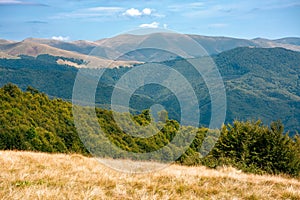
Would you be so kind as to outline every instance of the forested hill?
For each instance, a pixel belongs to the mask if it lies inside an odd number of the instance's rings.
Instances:
[[[227,101],[227,109],[226,122],[232,123],[234,119],[243,120],[261,119],[264,123],[268,124],[272,121],[277,120],[281,120],[285,125],[285,130],[290,130],[293,135],[300,127],[300,53],[280,48],[255,48],[241,47],[218,54],[213,57],[221,73],[226,87]],[[72,98],[72,94],[75,77],[78,69],[70,66],[57,64],[56,60],[64,58],[47,55],[41,55],[36,58],[23,56],[21,59],[0,59],[0,85],[2,86],[10,82],[16,84],[24,90],[30,85],[52,97],[57,97],[69,100]],[[178,103],[175,97],[168,91],[162,88],[155,86],[148,86],[134,93],[131,106],[136,110],[141,110],[146,109],[155,103],[159,103],[165,106],[168,110],[170,118],[178,120],[180,119]],[[202,79],[193,72],[187,61],[179,59],[162,63],[177,70],[189,80],[193,86],[200,100],[200,108],[203,115],[201,124],[206,125],[209,123],[209,96]],[[100,107],[109,108],[110,99],[114,86],[121,76],[132,68],[121,67],[120,68],[108,69],[100,80],[99,86],[96,96],[96,102]],[[96,77],[87,77],[85,82],[88,84],[90,80]],[[72,62],[80,63],[82,60],[73,59]]]
[[[284,173],[295,176],[300,176],[300,140],[299,135],[291,139],[283,130],[283,125],[279,122],[274,122],[268,127],[263,125],[260,121],[254,122],[236,122],[222,127],[220,132],[203,127],[201,128],[181,126],[174,120],[169,120],[165,114],[160,120],[152,125],[162,128],[153,136],[145,138],[134,137],[121,130],[115,122],[111,111],[96,108],[97,119],[107,138],[114,144],[113,148],[121,149],[135,153],[144,153],[156,151],[170,142],[178,134],[184,138],[185,133],[194,134],[195,138],[183,154],[177,155],[182,146],[174,146],[165,149],[164,156],[153,159],[163,162],[175,160],[179,163],[190,165],[202,164],[213,168],[224,165],[231,165],[248,172],[277,174]],[[88,150],[97,156],[103,157],[124,158],[122,154],[111,154],[112,150],[109,144],[102,140],[92,131],[86,132],[83,140],[87,148],[82,144],[74,124],[71,104],[60,99],[50,99],[44,94],[31,87],[24,92],[14,85],[8,84],[0,89],[0,149],[7,150],[25,150],[51,152],[75,152],[85,154],[89,154]],[[134,121],[141,126],[149,124],[152,120],[149,111],[145,110],[139,115],[133,116]],[[210,152],[206,152],[213,143],[218,139],[215,146]],[[131,125],[124,122],[127,130]],[[147,157],[139,157],[139,159],[147,159]],[[126,114],[116,114],[121,116]],[[131,130],[136,131],[139,135],[138,130]]]
[[[300,53],[280,48],[269,49],[253,48],[238,48],[220,54],[215,57],[215,61],[221,73],[225,83],[226,88],[228,108],[227,119],[229,121],[236,119],[247,119],[260,118],[266,123],[271,123],[269,121],[281,119],[289,131],[295,132],[300,129]]]
[[[72,112],[72,107],[70,103],[57,99],[50,100],[46,94],[40,93],[35,89],[31,87],[27,87],[26,92],[21,91],[17,86],[10,84],[6,84],[0,91],[0,149],[7,149],[32,150],[50,152],[70,152],[87,153],[76,132],[71,112]]]

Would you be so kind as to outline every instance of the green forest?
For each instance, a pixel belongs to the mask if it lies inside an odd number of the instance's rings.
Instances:
[[[300,53],[282,48],[255,48],[242,47],[222,52],[212,57],[219,70],[225,85],[227,100],[227,104],[226,123],[230,123],[237,119],[241,121],[260,119],[265,124],[269,124],[275,120],[281,120],[285,126],[285,131],[289,131],[290,135],[295,134],[297,130],[300,130],[300,106],[299,102],[300,96]],[[78,69],[67,65],[60,65],[55,62],[59,59],[68,60],[80,64],[85,61],[49,55],[40,55],[36,57],[23,56],[19,59],[0,59],[0,88],[8,83],[14,83],[24,91],[29,85],[50,96],[68,100],[72,99],[73,88]],[[131,108],[140,111],[148,108],[155,103],[163,105],[169,113],[169,119],[180,120],[180,108],[177,99],[173,93],[169,90],[156,84],[151,84],[140,88],[133,94],[130,102]],[[189,81],[199,100],[199,108],[202,114],[200,123],[204,126],[208,126],[210,117],[210,112],[211,101],[208,89],[202,77],[187,60],[178,58],[178,59],[158,63],[176,70],[181,74]],[[115,87],[115,85],[122,76],[133,68],[127,67],[117,67],[119,68],[106,69],[99,81],[98,87],[95,95],[97,106],[107,109],[109,109],[112,91],[116,90],[126,94],[126,89],[121,87]],[[94,80],[99,78],[92,75],[102,69],[92,69],[96,71],[83,81],[88,85]],[[185,89],[178,84],[178,91]],[[197,60],[201,61],[201,58],[194,58]],[[188,120],[185,124],[189,124]]]
[[[192,142],[187,148],[183,148],[184,142],[178,146],[171,146],[163,150],[164,158],[149,157],[154,160],[165,162],[174,160],[184,165],[203,165],[213,168],[225,165],[230,165],[247,172],[262,174],[266,173],[275,174],[286,174],[294,176],[300,176],[300,136],[296,133],[292,138],[284,129],[283,124],[279,121],[272,122],[269,126],[263,124],[260,120],[252,121],[237,121],[224,125],[218,130],[210,130],[204,127],[181,126],[176,120],[168,119],[167,112],[158,112],[159,120],[155,122],[149,110],[145,110],[138,114],[134,115],[123,113],[112,113],[112,111],[99,108],[95,108],[97,121],[104,133],[105,138],[113,144],[115,149],[121,149],[127,152],[147,154],[158,150],[170,143],[178,135],[178,141],[184,141],[186,134],[194,136]],[[56,98],[51,99],[45,94],[32,87],[28,87],[23,91],[14,84],[6,84],[0,90],[0,150],[23,150],[49,152],[78,153],[89,156],[91,151],[96,156],[107,156],[120,159],[126,155],[121,152],[110,154],[114,150],[107,146],[107,142],[92,130],[87,132],[83,135],[78,134],[72,113],[72,103]],[[124,132],[124,128],[141,135],[141,129],[132,130],[131,127],[143,127],[148,126],[154,130],[158,128],[159,132],[148,137],[135,137]],[[126,122],[126,115],[130,115],[137,126],[132,126]],[[116,115],[123,123],[123,130],[119,127],[115,120]],[[79,109],[85,110],[90,108],[75,106]],[[210,152],[209,147],[215,144]],[[141,159],[150,159],[147,156]],[[134,160],[139,158],[130,157]],[[184,149],[183,154],[179,153]],[[149,133],[145,132],[145,136]]]

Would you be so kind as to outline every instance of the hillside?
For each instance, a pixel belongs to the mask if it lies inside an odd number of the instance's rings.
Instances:
[[[87,65],[83,64],[78,67],[100,68],[107,67],[130,66],[135,63],[140,63],[135,61],[117,61],[113,62],[113,61],[106,58],[102,58],[95,56],[88,56],[84,54],[79,50],[78,51],[71,48],[60,48],[62,45],[68,46],[72,45],[67,43],[68,44],[54,45],[58,43],[56,41],[48,42],[44,42],[48,40],[29,39],[19,42],[8,42],[10,41],[0,43],[0,53],[1,57],[8,58],[16,57],[22,55],[36,57],[43,54],[46,54],[54,56],[59,56],[67,58],[85,60],[85,63],[90,63]],[[89,54],[90,49],[85,52]],[[77,46],[81,46],[78,42]],[[93,63],[98,63],[94,66]]]
[[[78,155],[52,154],[26,152],[0,151],[0,199],[16,199],[114,199],[196,199],[296,199],[300,199],[300,183],[299,179],[294,179],[281,176],[272,176],[266,175],[262,176],[242,173],[234,168],[228,167],[224,167],[213,170],[202,167],[189,167],[176,165],[172,165],[162,170],[148,174],[131,174],[121,173],[110,169],[102,165],[93,158],[89,158]]]
[[[226,86],[228,109],[228,117],[229,121],[235,119],[246,119],[258,117],[266,123],[271,119],[275,120],[280,119],[291,131],[300,129],[300,117],[298,113],[300,112],[300,84],[299,80],[300,74],[300,53],[280,48],[269,49],[257,48],[237,48],[220,54],[215,57],[215,61],[219,69]]]
[[[287,38],[283,38],[275,40],[277,42],[286,44],[299,45],[300,45],[300,38],[294,37],[285,37]]]
[[[28,38],[23,41],[30,41],[36,43],[49,45],[48,46],[54,47],[58,49],[61,49],[73,52],[77,52],[79,53],[88,55],[92,50],[94,48],[98,45],[97,44],[93,42],[81,40],[72,42],[71,41],[67,42],[68,41],[62,41],[50,39],[32,38]]]
[[[176,121],[168,118],[167,112],[160,112],[156,114],[160,117],[155,121],[149,110],[144,110],[141,114],[129,115],[129,113],[118,113],[102,109],[77,106],[73,107],[78,114],[73,116],[71,103],[56,99],[49,99],[45,94],[39,93],[36,89],[29,87],[24,92],[12,84],[6,84],[0,91],[0,150],[24,150],[48,152],[75,153],[120,159],[143,160],[153,160],[164,163],[176,162],[186,165],[197,165],[201,164],[213,168],[225,165],[234,166],[244,171],[261,174],[267,173],[272,174],[288,174],[297,178],[300,174],[300,136],[290,137],[284,132],[282,122],[272,122],[269,127],[264,125],[260,121],[244,122],[235,121],[230,124],[224,125],[218,130],[210,130],[204,127],[194,127],[181,125]],[[84,124],[78,127],[79,122]],[[118,124],[115,119],[119,119]],[[79,131],[85,127],[84,131]],[[125,119],[129,117],[130,121]]]
[[[272,121],[281,119],[285,126],[286,130],[290,130],[293,135],[300,127],[300,89],[299,75],[300,73],[300,53],[280,48],[251,48],[242,47],[223,52],[213,57],[219,69],[225,84],[227,96],[227,114],[226,123],[231,123],[234,119],[243,120],[261,119],[266,124],[270,124]],[[83,61],[60,57],[55,57],[47,55],[41,55],[36,58],[24,57],[21,59],[0,59],[0,73],[1,77],[0,84],[2,86],[9,82],[15,83],[24,90],[29,85],[51,96],[57,97],[71,100],[74,82],[77,72],[76,68],[64,65],[57,65],[57,59],[81,63]],[[168,90],[161,88],[156,85],[148,85],[137,90],[132,97],[131,109],[140,110],[147,109],[155,103],[159,103],[165,106],[169,113],[170,118],[178,120],[180,119],[178,103],[174,95]],[[200,108],[203,116],[200,123],[207,126],[210,118],[209,111],[210,101],[208,91],[201,77],[192,68],[186,59],[177,59],[175,60],[167,61],[160,63],[177,70],[190,81],[199,99]],[[96,95],[96,104],[104,108],[109,108],[111,95],[115,85],[121,76],[133,68],[120,67],[106,70],[99,83]],[[88,84],[97,77],[91,76],[86,78],[85,84]],[[120,87],[116,89],[122,92],[127,92]],[[184,88],[178,87],[181,92]],[[198,62],[197,58],[194,62]]]

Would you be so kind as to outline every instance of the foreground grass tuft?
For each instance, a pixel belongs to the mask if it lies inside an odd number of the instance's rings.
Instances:
[[[121,173],[110,169],[98,163],[95,159],[84,157],[80,155],[53,154],[26,152],[0,151],[0,199],[254,199],[300,199],[300,180],[281,176],[276,176],[266,175],[262,176],[244,173],[231,167],[224,167],[217,170],[208,169],[204,167],[192,167],[173,165],[163,170],[148,174],[133,174]]]

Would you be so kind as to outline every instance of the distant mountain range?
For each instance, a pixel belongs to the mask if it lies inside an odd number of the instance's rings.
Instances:
[[[272,121],[280,119],[292,133],[300,130],[300,52],[290,50],[283,48],[233,47],[239,45],[246,45],[247,40],[217,38],[224,43],[218,43],[216,38],[212,37],[209,41],[216,46],[211,47],[212,58],[219,69],[225,84],[227,96],[227,111],[226,122],[231,122],[235,119],[241,120],[250,119],[261,119],[268,124]],[[10,59],[0,59],[0,86],[12,81],[24,90],[29,85],[34,87],[52,97],[58,97],[71,100],[74,82],[78,70],[76,66],[82,66],[84,51],[88,52],[88,46],[101,45],[105,48],[116,49],[126,48],[126,43],[134,43],[134,40],[130,41],[131,35],[123,35],[112,39],[106,39],[92,43],[81,41],[67,43],[58,41],[33,39],[18,43],[9,41],[0,41],[3,57],[10,55]],[[140,110],[145,109],[156,103],[162,104],[168,110],[170,117],[176,119],[180,118],[178,101],[170,91],[156,85],[148,85],[137,90],[131,98],[131,105],[133,110]],[[210,107],[210,99],[208,91],[203,80],[191,67],[187,60],[182,58],[176,58],[159,62],[178,71],[190,82],[200,102],[201,116],[201,125],[208,125],[210,117],[209,111]],[[106,70],[99,82],[96,98],[97,105],[109,109],[110,99],[115,85],[123,74],[129,71],[133,67],[121,67]],[[131,52],[127,58],[138,58],[139,62],[132,62],[135,66],[143,65],[141,59],[148,59],[156,52],[152,49],[146,52]],[[276,40],[273,44],[294,43],[289,45],[295,47],[299,39],[293,38]],[[38,47],[36,52],[32,52],[26,44],[32,47],[47,46],[46,50],[40,52]],[[13,50],[24,48],[21,54],[27,53],[33,56],[24,55],[20,56]],[[97,77],[90,76],[84,81],[87,85]],[[51,51],[54,45],[60,45],[60,51]],[[190,58],[195,62],[201,61],[202,57]],[[62,50],[63,43],[65,49],[73,47],[73,51]],[[126,89],[120,87],[116,90],[126,93]],[[256,39],[248,42],[252,44],[263,39]],[[214,53],[232,47],[232,49],[216,54]],[[180,92],[186,88],[178,88]],[[75,46],[80,52],[75,52]],[[159,60],[165,56],[159,55]],[[58,52],[67,54],[58,55]],[[199,36],[199,40],[204,37]],[[125,63],[129,61],[119,61]],[[54,52],[55,56],[50,54]],[[77,57],[72,55],[81,55]]]
[[[232,49],[239,47],[246,47],[269,48],[281,47],[287,49],[295,51],[300,51],[300,38],[292,38],[292,37],[273,40],[260,38],[250,39],[251,40],[226,37],[214,37],[195,35],[186,35],[171,33],[153,33],[146,35],[137,35],[125,34],[110,38],[103,39],[95,41],[87,41],[83,40],[75,41],[62,41],[50,39],[42,39],[30,38],[17,42],[16,41],[0,40],[0,58],[14,58],[23,55],[36,56],[42,54],[47,54],[55,56],[62,56],[68,58],[85,59],[93,59],[98,65],[94,67],[115,67],[120,65],[129,66],[135,63],[157,61],[162,61],[174,58],[175,55],[171,55],[167,52],[159,53],[157,49],[139,50],[139,46],[147,46],[158,43],[173,48],[178,48],[172,46],[172,41],[177,42],[181,40],[183,41],[180,45],[185,45],[184,40],[191,38],[205,49],[208,55],[213,55]],[[204,56],[202,54],[189,47],[185,47],[187,56],[190,57],[195,57]],[[113,65],[109,66],[114,59]],[[132,52],[132,49],[137,49],[136,51]]]
[[[78,52],[76,50],[80,49],[84,52],[85,45],[78,42],[70,42],[68,43],[55,40],[39,39],[27,39],[20,42],[9,41],[5,40],[0,40],[0,58],[16,58],[22,55],[32,56],[35,57],[39,55],[46,54],[56,56],[61,56],[67,58],[73,58],[83,60],[89,62],[98,63],[94,67],[100,68],[103,67],[129,66],[140,62],[134,61],[116,61],[114,62],[110,59],[92,56],[87,56],[88,52],[84,53]],[[61,62],[61,64],[68,64],[75,67],[80,67],[73,63],[69,63]],[[56,45],[62,47],[55,47]],[[84,65],[80,66],[84,68]],[[70,47],[69,49],[66,47]],[[113,63],[113,65],[110,64]]]

